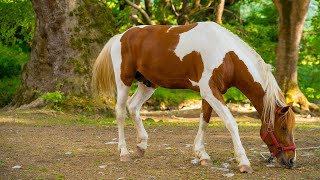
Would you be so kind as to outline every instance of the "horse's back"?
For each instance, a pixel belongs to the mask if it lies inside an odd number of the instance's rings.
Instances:
[[[178,26],[165,26],[157,25],[153,26],[137,27],[132,28],[125,32],[120,39],[121,45],[122,64],[121,67],[123,75],[123,77],[131,76],[138,71],[147,79],[155,85],[170,88],[188,88],[197,90],[197,88],[192,86],[190,80],[198,82],[203,71],[203,64],[201,56],[196,50],[189,53],[181,59],[176,55],[175,50],[179,42],[180,34],[189,31],[198,25],[196,24],[190,24],[192,25]]]

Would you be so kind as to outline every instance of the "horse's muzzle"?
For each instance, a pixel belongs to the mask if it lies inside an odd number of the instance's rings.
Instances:
[[[294,167],[295,163],[295,162],[294,158],[291,158],[287,160],[285,160],[283,156],[280,158],[280,164],[285,166],[290,169],[292,169]]]

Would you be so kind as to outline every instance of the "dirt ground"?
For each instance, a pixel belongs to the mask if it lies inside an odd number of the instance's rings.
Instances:
[[[157,121],[182,122],[177,124],[163,122],[147,124],[146,128],[149,135],[149,146],[144,157],[140,158],[133,156],[132,162],[120,162],[117,147],[117,126],[96,126],[74,121],[70,123],[56,123],[46,122],[46,118],[53,118],[58,120],[62,115],[42,114],[31,112],[0,112],[0,179],[223,179],[229,173],[231,179],[320,179],[320,149],[297,151],[297,166],[293,169],[286,169],[279,166],[271,167],[260,157],[259,153],[267,150],[259,136],[259,121],[253,111],[233,112],[239,124],[239,129],[242,141],[255,172],[251,174],[241,174],[234,159],[233,147],[230,135],[223,125],[214,123],[219,120],[215,115],[212,119],[212,125],[208,129],[206,136],[206,149],[214,164],[210,167],[202,167],[192,164],[193,157],[192,144],[197,132],[197,123],[184,123],[196,121],[200,110],[183,110],[167,112],[143,112],[143,117],[151,117]],[[320,118],[298,117],[295,135],[297,147],[311,147],[320,146]],[[127,143],[130,150],[135,150],[136,131],[131,124],[125,130]],[[229,171],[218,170],[214,167],[221,168],[223,163],[230,163]],[[74,116],[68,116],[69,119],[77,118]],[[18,165],[22,168],[12,168]]]

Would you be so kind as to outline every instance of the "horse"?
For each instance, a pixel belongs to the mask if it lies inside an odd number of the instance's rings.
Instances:
[[[294,114],[290,106],[286,104],[285,99],[272,73],[271,65],[266,64],[259,54],[237,36],[225,28],[213,22],[200,22],[192,24],[178,26],[162,25],[150,25],[133,27],[121,34],[116,35],[109,40],[100,53],[93,67],[92,83],[94,92],[104,94],[110,97],[117,97],[115,109],[119,136],[118,148],[120,152],[120,161],[131,161],[130,154],[126,145],[124,131],[124,124],[127,108],[137,131],[137,154],[143,156],[147,148],[148,135],[143,125],[139,112],[142,106],[151,96],[157,87],[161,87],[173,89],[189,89],[200,92],[202,99],[202,107],[200,116],[199,127],[193,146],[195,156],[200,159],[200,165],[207,166],[212,162],[205,149],[204,138],[211,114],[213,109],[223,121],[232,138],[236,159],[239,164],[239,170],[243,172],[252,173],[252,168],[240,139],[237,123],[227,107],[222,95],[231,87],[236,87],[247,96],[257,111],[261,120],[260,136],[267,145],[273,156],[277,158],[279,163],[285,167],[292,168],[296,160],[295,146],[293,132],[295,121]],[[134,80],[138,80],[138,87],[135,93],[128,99],[129,90]]]

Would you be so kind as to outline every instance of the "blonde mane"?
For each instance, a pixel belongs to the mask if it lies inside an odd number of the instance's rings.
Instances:
[[[256,60],[260,63],[258,63],[259,72],[261,72],[263,78],[262,81],[263,84],[261,84],[264,88],[265,94],[263,100],[263,111],[261,116],[262,116],[263,123],[267,124],[269,128],[273,128],[275,119],[276,106],[281,107],[286,107],[287,105],[284,96],[275,79],[272,73],[272,66],[268,64],[266,64],[262,58],[256,51],[240,38],[229,30],[220,26],[219,27],[231,37],[235,40],[239,42],[239,44],[247,50],[251,58],[253,54],[253,56],[252,60]],[[287,115],[287,113],[282,117],[285,117],[285,121],[292,119],[291,117],[293,113],[291,109],[290,108],[289,115]]]

